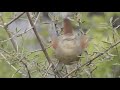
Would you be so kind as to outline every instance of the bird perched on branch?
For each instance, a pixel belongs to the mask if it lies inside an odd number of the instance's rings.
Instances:
[[[66,65],[70,65],[74,63],[74,62],[79,60],[80,57],[77,57],[81,55],[83,51],[88,45],[88,36],[87,38],[86,34],[79,35],[75,33],[75,30],[74,30],[70,21],[68,18],[64,18],[63,25],[63,35],[57,36],[57,37],[52,39],[52,47],[54,48],[55,56],[59,61],[60,62]]]

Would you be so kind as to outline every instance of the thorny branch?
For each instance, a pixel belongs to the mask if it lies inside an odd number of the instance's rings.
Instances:
[[[52,64],[51,66],[53,70],[53,72],[56,74],[54,75],[58,75],[60,78],[60,76],[56,70],[55,72],[55,67],[50,58],[45,48],[44,49],[44,45],[42,43],[41,38],[40,38],[35,26],[34,23],[33,23],[31,18],[29,12],[26,12],[28,18],[30,23],[33,28],[33,30],[36,36],[37,40],[38,40],[41,47],[44,53],[44,54],[48,61],[49,65]]]

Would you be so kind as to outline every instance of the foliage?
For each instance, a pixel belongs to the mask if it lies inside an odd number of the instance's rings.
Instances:
[[[14,19],[14,12],[3,12],[1,16],[1,18],[0,25],[1,23],[0,32],[0,77],[10,78],[11,77],[20,78],[25,77],[29,77],[29,71],[30,73],[32,78],[40,77],[44,77],[45,74],[48,69],[49,65],[49,63],[46,58],[41,46],[40,45],[36,37],[36,36],[32,30],[28,31],[26,30],[29,30],[30,26],[26,27],[28,28],[24,30],[19,30],[16,26],[16,29],[12,30],[13,28],[7,30],[6,28],[2,27],[3,23],[8,23],[12,20]],[[87,30],[87,34],[91,39],[88,47],[86,50],[87,52],[82,53],[82,56],[80,64],[83,64],[88,61],[92,59],[99,54],[102,53],[111,46],[115,44],[120,39],[119,32],[120,32],[118,28],[112,26],[113,22],[113,18],[111,18],[115,15],[120,15],[120,13],[112,12],[106,12],[102,15],[97,15],[89,16],[89,12],[76,12],[72,17],[72,23],[75,28],[80,26],[80,30],[81,29],[86,32]],[[88,78],[92,77],[93,78],[106,78],[119,77],[120,75],[119,65],[120,61],[120,46],[119,44],[112,48],[106,53],[95,59],[90,65],[86,65],[78,70],[75,74],[76,76],[74,77]],[[49,38],[50,38],[49,25],[47,24],[42,23],[42,17],[41,15],[36,24],[36,28],[39,34],[43,44],[46,49],[48,54],[50,58],[56,61],[53,56],[53,50],[52,50]],[[59,25],[58,23],[62,23],[62,17],[60,17],[60,13],[56,14],[53,18],[54,14],[50,14],[50,15],[54,22],[58,24],[61,28],[61,24]],[[16,43],[17,49],[17,51],[15,51],[12,43],[11,42],[12,39],[14,39]],[[30,14],[33,16],[31,16],[33,21],[33,23],[38,18],[33,15],[35,14]],[[10,39],[9,34],[8,36],[7,32],[10,32],[13,37],[14,35],[14,38]],[[53,72],[51,70],[48,77],[52,77]],[[28,20],[27,15],[24,17],[20,17]],[[3,20],[5,22],[2,22],[2,18]],[[15,22],[18,20],[14,21]]]

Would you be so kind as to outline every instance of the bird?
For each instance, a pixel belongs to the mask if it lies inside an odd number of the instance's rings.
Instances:
[[[76,33],[74,30],[70,20],[68,19],[70,18],[64,18],[63,23],[63,34],[58,36],[57,37],[52,39],[52,46],[54,50],[55,56],[55,58],[59,60],[59,62],[64,64],[66,65],[70,65],[76,62],[77,61],[79,61],[80,57],[79,57],[85,49],[86,47],[87,49],[89,39],[88,38],[86,34],[79,35],[77,34]]]

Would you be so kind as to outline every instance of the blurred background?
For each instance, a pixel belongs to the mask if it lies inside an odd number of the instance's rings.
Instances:
[[[1,12],[0,15],[1,19],[0,20],[0,78],[26,78],[28,73],[26,69],[28,68],[33,78],[42,78],[44,74],[48,67],[48,63],[44,55],[40,50],[41,48],[32,30],[30,30],[31,26],[30,25],[27,17],[25,13],[19,18],[10,24],[8,26],[7,31],[6,30],[3,26],[5,25],[4,24],[8,23],[13,19],[20,15],[23,12]],[[87,34],[91,39],[91,40],[87,49],[89,59],[93,58],[98,54],[105,51],[108,48],[112,45],[116,43],[120,38],[119,33],[120,35],[120,12],[65,12],[34,12],[30,12],[33,21],[36,22],[35,26],[40,36],[45,47],[48,47],[50,44],[52,34],[53,35],[59,35],[61,31],[60,31],[63,27],[62,22],[62,18],[66,16],[66,14],[70,17],[73,25],[75,29],[80,28],[78,29],[82,29],[82,31],[87,33]],[[79,71],[77,72],[77,76],[81,78],[119,78],[120,76],[120,46],[119,44],[114,48],[113,48],[107,53],[101,56],[94,61],[89,67],[87,66],[83,68],[83,71]],[[14,40],[17,47],[17,51],[16,53],[14,49],[9,38],[9,36],[7,32],[8,32],[12,34],[12,39]],[[53,51],[51,47],[46,50],[47,51],[50,57],[53,58]],[[53,21],[55,25],[56,25],[55,30],[50,30],[51,26],[50,25],[52,21]],[[25,68],[25,65],[21,63],[21,59],[22,60],[27,64],[27,68]],[[84,57],[81,62],[84,63],[86,59]],[[51,71],[48,77],[53,77]],[[85,53],[82,55],[85,56]]]

